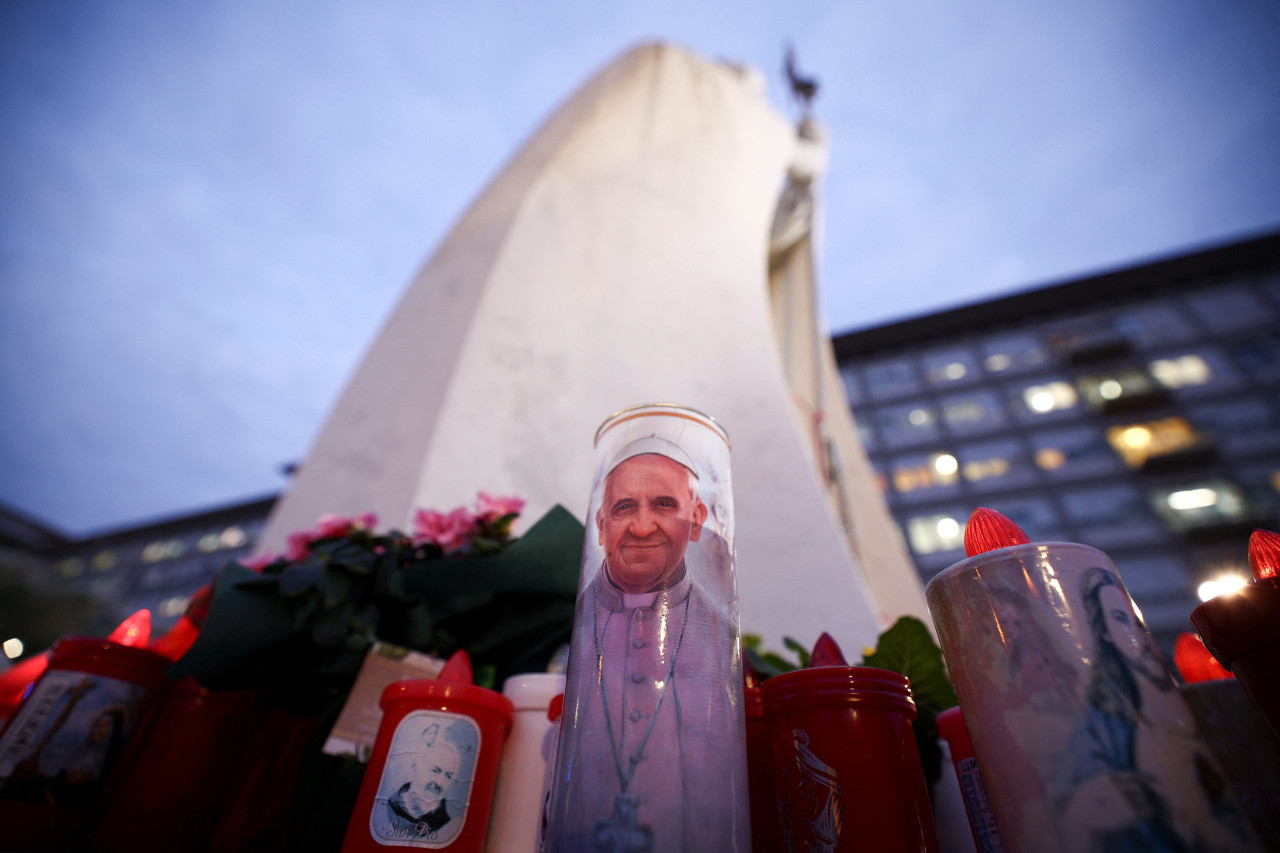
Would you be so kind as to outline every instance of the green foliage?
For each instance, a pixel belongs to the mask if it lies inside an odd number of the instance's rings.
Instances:
[[[938,745],[937,714],[957,704],[955,692],[947,674],[941,651],[923,621],[911,616],[903,616],[879,636],[875,649],[864,655],[860,665],[893,671],[906,676],[910,681],[917,712],[913,726],[927,779],[935,782],[941,771],[941,752]],[[784,645],[797,655],[798,661],[793,662],[774,652],[762,650],[759,635],[743,635],[744,658],[760,680],[811,665],[810,653],[793,638],[784,636]]]
[[[890,670],[906,676],[910,679],[913,696],[918,708],[936,714],[957,704],[955,692],[947,674],[941,650],[935,643],[925,624],[917,618],[905,615],[879,637],[875,650],[863,658],[862,665]]]
[[[510,673],[541,668],[570,633],[585,529],[564,507],[555,507],[517,540],[508,535],[514,512],[492,525],[499,534],[473,540],[467,556],[443,556],[435,545],[417,544],[397,530],[379,534],[357,526],[333,537],[312,540],[307,555],[295,560],[279,559],[257,572],[233,562],[218,577],[210,611],[196,643],[169,671],[174,678],[192,675],[209,687],[226,688],[350,682],[370,644],[377,639],[445,657],[462,647],[471,655],[476,676],[496,685]]]

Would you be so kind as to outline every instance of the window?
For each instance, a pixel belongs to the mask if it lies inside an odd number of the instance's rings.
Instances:
[[[1189,339],[1195,335],[1195,330],[1178,307],[1163,301],[1133,306],[1122,310],[1116,317],[1116,328],[1129,340],[1145,348]]]
[[[153,542],[144,547],[141,556],[144,561],[150,563],[182,556],[186,550],[183,541],[176,539]]]
[[[965,481],[983,488],[1006,488],[1033,483],[1035,479],[1034,472],[1023,446],[1019,441],[1012,439],[994,441],[960,446],[956,452],[960,473]]]
[[[1280,447],[1280,424],[1272,410],[1264,401],[1255,399],[1240,399],[1217,404],[1188,407],[1190,419],[1213,437],[1221,448],[1228,454],[1253,452]]]
[[[907,538],[913,550],[920,555],[926,555],[963,549],[963,535],[965,515],[958,513],[936,513],[912,517],[907,520]]]
[[[842,366],[840,369],[840,374],[843,381],[847,397],[850,405],[857,405],[863,401],[863,395],[857,371],[853,368],[848,366]]]
[[[1204,358],[1196,354],[1188,354],[1180,356],[1153,360],[1148,365],[1149,371],[1158,383],[1166,388],[1175,389],[1208,383],[1213,378],[1213,372]]]
[[[1246,500],[1250,506],[1265,508],[1273,514],[1280,510],[1280,466],[1273,462],[1271,464],[1247,465],[1239,474],[1237,479],[1245,495]]]
[[[1245,371],[1256,380],[1264,382],[1280,379],[1280,337],[1271,334],[1240,341],[1228,347],[1228,352]]]
[[[973,380],[979,377],[981,372],[976,359],[967,347],[953,347],[948,349],[929,352],[922,356],[922,364],[926,381],[932,385],[949,385]]]
[[[1047,499],[1040,498],[1004,498],[991,507],[1007,516],[1019,526],[1033,542],[1060,541],[1067,539],[1063,525],[1058,513]]]
[[[1205,448],[1208,444],[1206,438],[1196,431],[1184,418],[1171,417],[1158,420],[1113,426],[1106,431],[1106,440],[1130,468],[1141,468],[1149,459]]]
[[[1189,565],[1184,557],[1173,552],[1160,552],[1155,554],[1145,553],[1114,557],[1115,566],[1130,594],[1137,598],[1148,596],[1167,597],[1172,589],[1190,591],[1191,586]]]
[[[1060,480],[1108,473],[1121,470],[1120,462],[1099,429],[1094,427],[1076,427],[1042,432],[1031,435],[1031,441],[1036,465],[1053,479]]]
[[[914,404],[885,407],[876,410],[872,416],[881,438],[882,444],[886,447],[900,447],[921,441],[936,440],[938,436],[937,415],[931,407]]]
[[[1150,501],[1156,513],[1168,526],[1176,531],[1185,531],[1218,524],[1244,521],[1248,515],[1248,507],[1242,489],[1224,478],[1186,483],[1172,487],[1164,487],[1153,490],[1150,494]]]
[[[1030,385],[1020,389],[1016,393],[1017,402],[1025,414],[1031,417],[1037,417],[1053,412],[1058,412],[1072,409],[1077,405],[1078,397],[1074,388],[1065,381],[1056,380],[1040,384]]]
[[[1193,313],[1201,323],[1214,332],[1228,332],[1275,322],[1275,312],[1250,289],[1242,285],[1237,284],[1220,287],[1189,295],[1185,298]]]
[[[1037,368],[1048,362],[1048,353],[1038,337],[1029,333],[1003,335],[987,339],[982,345],[983,365],[986,370],[993,373],[1017,373]]]
[[[921,385],[913,365],[906,356],[869,364],[864,367],[863,376],[869,397],[874,400],[887,399],[921,391]]]
[[[1094,409],[1111,409],[1127,401],[1131,401],[1158,392],[1159,388],[1145,372],[1138,368],[1127,368],[1117,371],[1081,377],[1078,382],[1080,393]]]
[[[59,576],[66,579],[74,579],[82,576],[84,572],[84,565],[82,560],[76,557],[72,557],[58,561],[54,567]]]
[[[942,416],[949,428],[958,433],[972,433],[1005,423],[1006,419],[1001,400],[996,393],[989,391],[980,391],[970,394],[944,398],[941,402]]]
[[[893,461],[892,482],[894,490],[900,494],[936,489],[957,484],[959,480],[958,472],[959,468],[956,457],[946,452],[939,451],[931,453],[898,457]]]
[[[1045,325],[1045,336],[1051,350],[1077,364],[1126,353],[1130,344],[1109,317],[1095,314],[1049,323]]]
[[[1158,540],[1161,536],[1160,528],[1155,522],[1139,490],[1129,485],[1114,485],[1102,487],[1063,492],[1060,497],[1065,511],[1079,529],[1081,540],[1095,547],[1104,548],[1120,545],[1131,545]]]
[[[109,571],[117,566],[119,562],[118,554],[113,549],[103,549],[95,554],[91,561],[91,566],[94,572],[104,572]]]

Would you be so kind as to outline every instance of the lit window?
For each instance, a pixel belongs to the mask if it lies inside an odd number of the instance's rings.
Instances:
[[[180,539],[153,541],[143,549],[141,556],[145,562],[153,562],[180,557],[185,553],[185,545]]]
[[[1032,484],[1035,480],[1035,475],[1022,442],[1010,439],[999,439],[980,443],[962,445],[955,450],[960,472],[965,481],[986,486],[1005,487],[1021,484]]]
[[[901,494],[927,489],[951,485],[957,482],[958,463],[955,457],[948,453],[939,452],[924,456],[906,457],[895,461],[892,476],[894,489]]]
[[[1160,384],[1167,388],[1173,389],[1204,384],[1212,379],[1212,371],[1206,361],[1199,355],[1189,354],[1175,358],[1159,359],[1152,361],[1149,365],[1150,372]]]
[[[1016,334],[995,337],[982,342],[983,365],[988,372],[1013,372],[1024,371],[1041,366],[1048,360],[1048,353],[1036,336],[1029,334]]]
[[[875,410],[871,417],[878,430],[882,445],[888,447],[897,447],[917,442],[935,439],[938,433],[937,416],[931,409],[912,404],[886,407]]]
[[[91,562],[92,569],[97,572],[105,572],[110,570],[118,564],[118,558],[116,553],[110,549],[105,549],[95,554]]]
[[[3,651],[6,657],[10,659],[15,659],[22,655],[24,648],[24,644],[21,639],[14,637],[3,641]]]
[[[220,538],[220,542],[223,548],[231,549],[243,546],[247,541],[247,536],[244,530],[237,526],[231,526],[222,531]]]
[[[1009,368],[1013,363],[1012,357],[1006,353],[995,353],[987,357],[984,362],[984,367],[991,372],[1000,372]]]
[[[1243,521],[1248,515],[1248,506],[1242,490],[1232,482],[1216,479],[1154,490],[1151,494],[1151,503],[1156,512],[1171,528],[1181,531],[1217,524]]]
[[[166,617],[174,617],[182,614],[185,610],[188,602],[188,598],[180,596],[175,596],[166,599],[159,604],[158,609],[161,614]]]
[[[944,385],[954,383],[967,378],[972,378],[978,373],[977,364],[967,347],[953,347],[942,351],[928,352],[922,355],[921,360],[926,380],[932,385]]]
[[[1066,464],[1067,458],[1061,449],[1054,447],[1046,447],[1036,451],[1035,459],[1038,466],[1045,470],[1055,470],[1061,468]]]
[[[73,579],[82,576],[84,572],[83,560],[73,557],[62,560],[55,564],[55,569],[60,576],[67,579]]]
[[[1141,370],[1134,367],[1104,375],[1082,377],[1079,381],[1080,392],[1091,405],[1101,408],[1112,401],[1149,394],[1157,389],[1149,376]]]
[[[924,555],[963,548],[963,524],[952,514],[933,514],[910,518],[907,523],[907,536],[912,548],[917,554]]]
[[[1107,440],[1128,466],[1134,468],[1141,467],[1149,459],[1188,450],[1205,445],[1206,441],[1184,418],[1171,417],[1160,420],[1128,425],[1119,425],[1109,428],[1106,433]]]
[[[221,546],[218,534],[209,533],[200,537],[197,543],[197,549],[203,553],[210,553],[219,550]]]
[[[1022,398],[1028,409],[1035,413],[1042,414],[1054,411],[1072,408],[1077,404],[1077,394],[1070,384],[1062,381],[1055,381],[1046,384],[1029,386],[1022,391]]]
[[[1005,417],[999,396],[990,391],[981,391],[975,393],[947,398],[941,401],[942,415],[944,420],[953,430],[969,432],[980,431],[991,425],[1004,423]]]
[[[1120,462],[1098,428],[1092,427],[1075,427],[1067,429],[1038,432],[1030,436],[1036,463],[1041,470],[1052,473],[1053,479],[1067,479],[1102,474],[1120,470]]]

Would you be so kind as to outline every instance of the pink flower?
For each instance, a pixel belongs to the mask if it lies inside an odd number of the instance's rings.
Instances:
[[[310,535],[312,539],[317,539],[339,537],[345,535],[351,527],[351,521],[335,514],[327,514],[322,516],[317,520],[316,525]]]
[[[482,491],[478,493],[476,504],[476,512],[477,518],[487,524],[491,524],[509,514],[519,514],[527,502],[518,496],[494,496]]]
[[[258,572],[262,572],[268,566],[280,559],[273,552],[266,552],[261,555],[256,557],[242,559],[238,561],[241,565]]]
[[[458,550],[468,543],[475,530],[475,521],[465,507],[458,507],[446,515],[434,510],[417,509],[414,519],[414,540],[416,544],[429,543],[439,546],[443,552],[447,554]]]
[[[357,530],[371,530],[376,526],[378,518],[375,513],[365,513],[353,518],[347,518],[333,514],[327,514],[318,519],[316,526],[309,534],[312,540],[318,539],[342,537]]]
[[[308,531],[290,533],[287,539],[285,558],[290,561],[297,561],[305,559],[311,552],[312,533]]]

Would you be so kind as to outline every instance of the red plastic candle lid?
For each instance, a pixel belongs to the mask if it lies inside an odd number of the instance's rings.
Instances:
[[[762,688],[766,714],[817,707],[876,706],[906,714],[910,720],[916,717],[916,709],[907,677],[891,671],[872,667],[849,667],[825,666],[796,670],[775,676],[762,683]]]
[[[164,671],[171,665],[171,661],[162,655],[144,648],[125,645],[101,638],[81,637],[69,637],[58,642],[53,648],[49,661],[49,668],[89,672],[119,678],[152,687],[159,686],[164,680]]]
[[[1030,539],[1020,527],[1006,516],[994,510],[984,507],[978,507],[971,515],[964,530],[964,541],[966,556],[971,557],[994,550],[1014,545],[1030,543]]]
[[[405,702],[447,710],[450,705],[469,705],[494,712],[510,720],[515,709],[511,700],[496,691],[466,683],[442,681],[435,679],[411,679],[396,682],[385,688],[380,699],[380,707],[388,712],[393,704]]]
[[[936,718],[936,722],[939,733],[948,743],[954,761],[973,756],[973,746],[961,710],[957,705],[938,714]]]
[[[1249,560],[1253,576],[1258,581],[1276,579],[1280,574],[1280,534],[1257,528],[1250,537],[1248,549]]]

